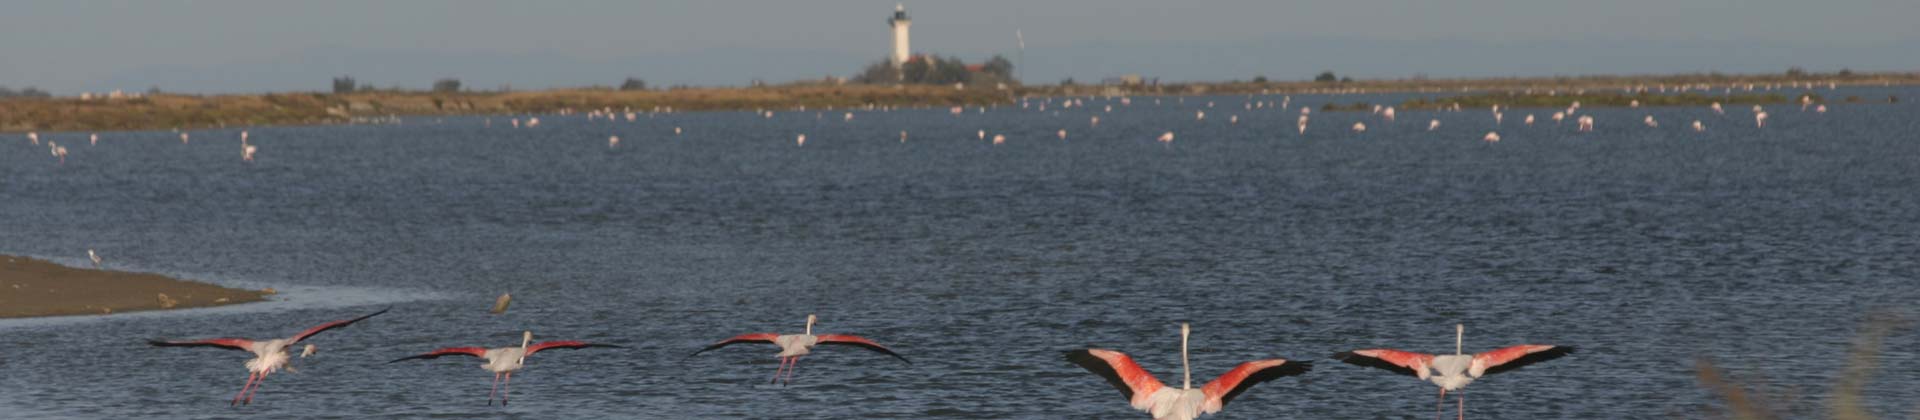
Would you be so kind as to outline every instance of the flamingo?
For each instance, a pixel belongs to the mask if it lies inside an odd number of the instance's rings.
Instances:
[[[1304,131],[1308,128],[1307,127],[1309,120],[1309,116],[1304,114],[1299,116],[1297,124],[1299,134],[1304,135]]]
[[[539,118],[535,117],[529,117],[526,123],[526,127],[529,128],[537,127],[540,123]]]
[[[1704,132],[1705,130],[1703,123],[1699,120],[1694,120],[1691,125],[1692,129],[1697,132]]]
[[[1352,126],[1352,130],[1357,133],[1364,133],[1366,130],[1366,125],[1362,122],[1357,122]]]
[[[459,355],[477,357],[487,362],[480,367],[495,374],[494,383],[495,390],[490,391],[488,404],[492,405],[495,391],[499,391],[501,405],[507,405],[512,373],[523,368],[525,358],[545,349],[618,348],[624,347],[610,344],[596,344],[579,341],[548,341],[535,344],[531,343],[532,335],[529,330],[523,333],[523,343],[518,347],[503,347],[490,349],[478,347],[456,347],[442,348],[426,353],[393,360],[387,363],[418,359],[432,359],[452,355]],[[498,389],[504,382],[506,390]]]
[[[796,141],[796,147],[804,146],[806,139],[806,134],[798,134]]]
[[[1490,132],[1483,136],[1483,141],[1489,143],[1495,143],[1500,141],[1501,137],[1495,132]]]
[[[908,133],[905,129],[900,132],[900,142],[903,143],[907,142],[908,137]]]
[[[1827,106],[1823,104],[1816,106],[1815,111],[1815,112],[1819,114],[1823,114],[1827,112]]]
[[[1174,132],[1169,131],[1160,136],[1157,140],[1164,144],[1170,144],[1174,139]]]
[[[292,369],[287,366],[290,358],[286,348],[321,332],[343,327],[387,312],[391,307],[357,318],[328,322],[305,330],[289,338],[278,338],[261,341],[239,338],[219,338],[185,341],[149,340],[150,345],[162,347],[217,347],[251,352],[256,356],[244,364],[251,373],[241,392],[235,396],[230,405],[250,404],[253,395],[249,390],[255,391],[268,375],[282,368]]]
[[[674,126],[674,132],[676,136],[681,135],[683,131],[681,127],[676,126],[675,128]]]
[[[1238,119],[1237,115],[1230,115],[1230,119],[1229,120],[1230,124],[1237,124]]]
[[[30,140],[32,145],[39,145],[39,137],[37,132],[30,132],[26,135]]]
[[[1551,117],[1557,125],[1560,124],[1567,114],[1566,112],[1556,112]]]
[[[1204,120],[1205,116],[1205,112],[1203,111],[1196,111],[1196,121]]]
[[[1097,116],[1092,116],[1090,119],[1090,127],[1097,127],[1101,119]]]
[[[1057,132],[1057,136],[1062,140],[1066,140],[1067,136],[1067,132],[1065,129],[1061,129]]]
[[[854,118],[854,114],[850,112],[846,112],[844,116],[843,121],[847,121],[849,122],[853,120]]]
[[[1189,324],[1182,323],[1181,328],[1181,350],[1184,379],[1182,387],[1176,389],[1163,384],[1125,354],[1116,351],[1100,349],[1088,349],[1065,352],[1068,360],[1101,377],[1120,390],[1133,408],[1149,413],[1155,420],[1191,420],[1203,414],[1218,413],[1229,402],[1255,385],[1285,376],[1299,375],[1311,370],[1311,363],[1290,361],[1277,358],[1245,362],[1198,389],[1192,388],[1192,377],[1188,356]]]
[[[620,141],[619,136],[610,136],[608,140],[608,145],[609,149],[615,148],[619,145]]]
[[[243,157],[243,162],[252,162],[254,161],[253,157],[257,151],[257,147],[254,145],[243,145],[242,153]]]
[[[984,130],[978,130],[977,134],[977,138],[983,140],[987,139],[986,138],[986,134]]]
[[[1003,144],[1006,140],[1005,135],[997,134],[993,137],[992,144],[997,145]]]
[[[90,134],[90,146],[96,146],[98,141],[98,137],[97,133],[92,133],[94,134]]]
[[[1763,111],[1762,111],[1755,114],[1755,119],[1757,127],[1763,128],[1766,120],[1769,114]]]
[[[1593,131],[1594,127],[1594,120],[1592,116],[1580,116],[1578,119],[1578,131],[1589,132]]]
[[[178,135],[183,144],[188,144],[190,137],[190,133],[186,132],[182,132]]]
[[[1429,381],[1440,387],[1440,403],[1443,408],[1445,393],[1450,390],[1459,390],[1482,376],[1509,371],[1532,364],[1562,357],[1573,352],[1575,348],[1568,346],[1529,344],[1512,346],[1470,355],[1462,353],[1464,325],[1456,325],[1456,355],[1437,355],[1386,349],[1366,349],[1337,353],[1332,358],[1351,364],[1387,370]],[[1464,420],[1464,391],[1459,396],[1459,418]]]
[[[1432,119],[1429,123],[1427,130],[1432,131],[1436,130],[1441,124],[1438,119]]]
[[[67,149],[63,146],[57,145],[54,141],[49,141],[48,143],[51,155],[59,158],[58,164],[62,165],[64,164],[64,160],[68,153]]]
[[[1531,126],[1535,121],[1535,116],[1532,114],[1528,114],[1524,119],[1524,125]]]
[[[790,383],[798,358],[809,354],[814,346],[824,344],[857,346],[894,357],[911,366],[908,359],[869,339],[860,336],[841,334],[830,334],[814,335],[811,331],[818,318],[814,315],[809,313],[804,334],[751,333],[735,336],[705,347],[688,356],[689,357],[734,344],[752,342],[771,343],[781,348],[781,352],[776,355],[781,361],[781,366],[770,383],[781,381],[781,371],[787,375],[785,383]]]
[[[1396,113],[1394,107],[1387,107],[1383,112],[1383,116],[1386,122],[1393,122],[1396,117]]]
[[[1644,124],[1650,127],[1656,128],[1659,126],[1657,122],[1650,114],[1643,119]]]
[[[102,264],[102,260],[96,253],[94,249],[88,249],[87,253],[89,258],[92,262],[95,269],[99,269]]]
[[[1713,112],[1718,115],[1724,115],[1724,110],[1722,106],[1719,102],[1714,102],[1709,106]]]

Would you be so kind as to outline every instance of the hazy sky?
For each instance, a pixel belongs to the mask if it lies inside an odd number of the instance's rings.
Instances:
[[[62,94],[155,86],[177,92],[248,92],[328,89],[331,76],[346,75],[381,86],[427,87],[436,78],[457,77],[473,88],[613,85],[631,74],[654,84],[739,85],[758,78],[775,82],[832,75],[847,76],[888,53],[891,0],[758,1],[278,0],[186,1],[8,0],[0,4],[0,86],[36,86]],[[1069,77],[1090,81],[1132,72],[1166,80],[1305,79],[1324,69],[1364,78],[1692,72],[1777,72],[1796,65],[1813,70],[1920,70],[1920,0],[1675,0],[1189,1],[1185,0],[939,1],[905,1],[913,19],[913,50],[978,60],[999,52],[1015,59],[1028,81],[1051,83]],[[1020,61],[1014,30],[1026,35],[1025,63]]]

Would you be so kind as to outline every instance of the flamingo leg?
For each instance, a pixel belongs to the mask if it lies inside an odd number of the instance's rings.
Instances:
[[[504,379],[501,395],[501,404],[503,407],[507,405],[510,394],[510,385],[512,372],[510,371],[505,373],[505,381]]]
[[[1464,389],[1459,394],[1458,398],[1459,404],[1459,409],[1458,420],[1464,420]]]
[[[787,376],[785,381],[783,381],[783,386],[790,384],[790,383],[795,371],[797,371],[797,365],[799,357],[793,357],[792,362],[787,370]]]
[[[492,386],[490,390],[488,404],[490,406],[492,405],[498,390],[501,376],[501,373],[496,373],[492,383]]]
[[[242,397],[246,394],[248,389],[251,388],[254,382],[259,374],[251,371],[245,385],[243,385],[243,389],[236,394],[230,403],[230,407],[233,406],[238,405]]]
[[[243,401],[243,405],[249,405],[254,396],[264,383],[264,379],[268,376],[270,372],[262,372],[254,383],[252,390],[248,391],[246,398]]]
[[[1435,416],[1436,420],[1440,420],[1442,417],[1444,409],[1444,400],[1446,389],[1441,387],[1439,391],[1439,396],[1438,400],[1436,404],[1436,412]]]
[[[782,374],[785,370],[789,361],[792,359],[784,357],[780,359],[780,365],[775,374],[772,378],[769,383],[773,384],[778,382]]]

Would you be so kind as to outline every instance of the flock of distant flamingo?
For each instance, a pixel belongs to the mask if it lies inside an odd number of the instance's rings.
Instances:
[[[1253,386],[1282,377],[1305,374],[1313,368],[1311,362],[1275,358],[1245,362],[1195,390],[1188,358],[1189,324],[1179,326],[1183,376],[1182,386],[1176,389],[1162,383],[1122,352],[1103,349],[1081,349],[1064,352],[1066,360],[1095,374],[1119,390],[1130,406],[1161,420],[1189,420],[1221,411],[1227,403]],[[1479,378],[1572,354],[1574,347],[1539,344],[1516,345],[1474,354],[1463,353],[1464,325],[1456,326],[1456,353],[1447,356],[1387,349],[1361,349],[1336,353],[1333,359],[1360,366],[1379,368],[1431,382],[1439,387],[1442,411],[1446,391],[1458,391]],[[255,356],[244,364],[250,376],[229,406],[249,405],[266,377],[280,370],[296,371],[289,365],[293,358],[288,349],[320,333],[345,327],[388,312],[390,308],[355,318],[322,323],[289,337],[258,340],[239,338],[215,338],[192,340],[149,340],[150,345],[164,347],[208,347],[247,351]],[[780,366],[769,383],[790,384],[799,360],[820,345],[840,345],[864,348],[912,364],[907,358],[869,338],[845,334],[813,334],[817,316],[808,314],[803,332],[797,334],[755,333],[736,335],[700,349],[686,357],[742,343],[770,343],[779,348]],[[487,404],[497,399],[506,406],[513,373],[525,367],[525,358],[547,349],[619,348],[623,346],[571,340],[534,342],[532,332],[526,331],[519,346],[491,348],[477,347],[448,347],[392,360],[387,363],[452,356],[470,356],[486,361],[479,367],[495,374]],[[300,357],[304,358],[318,352],[313,344],[307,344]],[[1459,418],[1464,420],[1464,391],[1459,394]]]
[[[635,122],[643,113],[650,118],[655,114],[675,112],[672,107],[657,107],[651,112],[606,107],[589,111],[585,114],[589,122],[598,119]],[[1059,110],[1086,106],[1085,101],[1094,97],[1077,98],[1024,98],[1018,101],[1021,109],[1047,112],[1049,106],[1056,106],[1053,115],[1059,115]],[[1550,115],[1556,126],[1569,117],[1575,119],[1577,132],[1593,132],[1595,127],[1594,116],[1578,114],[1582,107],[1580,101],[1573,101],[1566,109]],[[1250,95],[1242,107],[1247,110],[1266,109],[1291,109],[1291,95],[1285,96],[1276,101],[1256,98]],[[259,148],[248,141],[248,132],[243,130],[239,133],[242,162],[253,162]],[[1399,114],[1394,107],[1374,105],[1369,115],[1378,117],[1380,123],[1393,123]],[[69,155],[67,147],[48,139],[46,146],[58,165],[64,165]],[[1828,113],[1827,105],[1814,103],[1811,95],[1802,95],[1799,99],[1800,112]],[[1300,107],[1296,125],[1298,134],[1305,136],[1311,120],[1312,107]],[[1765,128],[1770,115],[1762,105],[1753,105],[1752,112],[1755,128]],[[541,125],[540,117],[510,118],[512,128],[535,128]],[[1490,113],[1496,125],[1502,125],[1507,106],[1493,105]],[[1485,134],[1479,139],[1490,144],[1498,142],[1503,138],[1496,129]],[[1353,133],[1364,133],[1369,129],[1365,121],[1356,121],[1349,127]],[[1696,118],[1687,126],[1694,132],[1706,132],[1706,124]],[[1005,134],[992,134],[990,144],[1001,145],[1010,140]],[[1659,122],[1649,113],[1641,121],[1649,128],[1659,128]],[[868,105],[860,108],[869,111],[892,111],[899,107]],[[607,144],[608,149],[617,149],[622,145],[619,136],[609,136]],[[1720,102],[1713,102],[1708,108],[1716,115],[1727,115]],[[1426,131],[1437,131],[1441,126],[1441,119],[1429,119]],[[1172,131],[1167,131],[1155,140],[1170,145],[1174,136]],[[1124,107],[1133,105],[1131,97],[1108,98]],[[41,141],[39,132],[27,132],[30,144],[39,145]],[[1089,128],[1098,128],[1102,120],[1100,115],[1089,116]],[[805,133],[795,135],[795,146],[805,146],[808,140]],[[772,119],[774,110],[755,110],[754,115]],[[190,133],[183,131],[177,134],[182,144],[190,144]],[[1205,121],[1207,113],[1205,109],[1195,110],[1195,121]],[[1535,114],[1526,114],[1523,120],[1524,126],[1534,126]],[[954,106],[949,111],[956,116],[966,114],[966,107]],[[842,121],[850,123],[855,120],[855,112],[848,111],[843,114]],[[975,133],[978,140],[989,140],[989,132],[983,129]],[[89,145],[98,145],[100,134],[89,134]],[[1228,117],[1228,124],[1238,125],[1241,116],[1235,114]],[[1067,140],[1067,130],[1063,128],[1055,132],[1060,140]],[[907,131],[900,131],[900,142],[905,143],[909,137]],[[1459,104],[1439,111],[1460,112]],[[683,133],[682,127],[672,127],[675,137]],[[565,109],[558,115],[574,115],[577,111]],[[1628,107],[1641,108],[1639,100],[1633,100]],[[1105,105],[1102,112],[1113,113],[1113,105]],[[492,127],[492,117],[482,121],[485,127]],[[1695,88],[1675,88],[1674,92],[1686,92]],[[977,107],[978,112],[985,113],[988,107]],[[1205,108],[1214,108],[1214,102],[1208,101]],[[816,111],[816,120],[825,114],[821,111]],[[804,105],[796,108],[802,113],[807,110]],[[1162,100],[1155,98],[1153,103],[1158,106]],[[1710,87],[1696,87],[1700,90],[1711,90]],[[1648,92],[1643,85],[1638,92]],[[1663,93],[1668,90],[1663,86],[1658,90]],[[1815,86],[1810,83],[1806,87],[1811,90]],[[1735,88],[1729,87],[1725,90],[1729,93]]]

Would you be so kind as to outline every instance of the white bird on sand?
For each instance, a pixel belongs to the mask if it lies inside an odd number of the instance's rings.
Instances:
[[[1768,117],[1768,113],[1762,111],[1755,114],[1756,127],[1764,127],[1765,121]]]
[[[92,261],[93,267],[97,269],[101,267],[102,263],[102,260],[93,249],[88,249],[87,253],[90,260]]]
[[[1429,123],[1427,130],[1432,131],[1436,130],[1441,124],[1438,119],[1432,119]]]
[[[1446,391],[1461,389],[1473,381],[1486,375],[1505,372],[1536,363],[1558,358],[1574,352],[1574,348],[1567,346],[1528,344],[1507,347],[1471,355],[1462,352],[1464,326],[1457,326],[1456,355],[1437,355],[1386,349],[1366,349],[1337,353],[1332,358],[1351,364],[1387,370],[1429,381],[1440,387],[1440,406],[1442,410]],[[1464,391],[1459,396],[1459,418],[1464,420]]]
[[[1363,122],[1356,122],[1352,127],[1352,131],[1358,133],[1362,133],[1366,131],[1367,127]]]
[[[479,367],[494,373],[494,390],[490,390],[488,404],[492,405],[496,390],[503,406],[508,404],[511,377],[512,373],[523,368],[525,358],[545,349],[619,348],[623,346],[604,344],[594,344],[581,341],[549,341],[531,344],[532,333],[528,331],[523,333],[523,343],[517,347],[503,347],[490,349],[478,347],[457,347],[443,348],[422,354],[393,360],[388,363],[417,359],[431,359],[452,355],[476,357],[487,361]]]
[[[1489,143],[1495,143],[1500,141],[1501,137],[1495,132],[1490,132],[1483,136],[1483,141]]]
[[[787,375],[785,382],[789,384],[793,373],[793,368],[797,368],[797,359],[809,354],[812,348],[820,344],[857,346],[894,357],[911,365],[909,360],[887,348],[869,339],[854,335],[836,334],[813,335],[811,331],[818,318],[810,313],[807,318],[805,332],[801,334],[751,333],[735,336],[708,346],[697,351],[688,357],[734,344],[754,342],[763,343],[771,343],[781,348],[781,352],[776,355],[781,361],[781,366],[770,383],[781,381],[781,371]]]
[[[1086,349],[1066,352],[1067,360],[1101,377],[1120,391],[1131,407],[1147,413],[1157,420],[1190,420],[1205,414],[1218,413],[1228,403],[1255,385],[1282,377],[1299,375],[1311,370],[1311,362],[1299,362],[1276,358],[1244,362],[1198,389],[1192,388],[1192,377],[1188,353],[1189,325],[1182,323],[1181,328],[1181,350],[1183,374],[1183,387],[1176,388],[1165,385],[1123,353],[1104,349]]]
[[[1694,120],[1691,124],[1692,129],[1697,132],[1704,132],[1705,129],[1703,123],[1699,120]]]
[[[185,341],[150,340],[149,345],[165,347],[218,347],[251,352],[256,356],[244,364],[250,372],[248,381],[239,394],[235,396],[230,405],[249,404],[253,396],[248,390],[257,391],[258,385],[270,374],[287,366],[290,356],[287,351],[288,347],[321,332],[350,325],[365,319],[388,312],[389,308],[371,314],[352,319],[328,322],[305,330],[291,337],[258,341],[240,338],[219,338]]]

